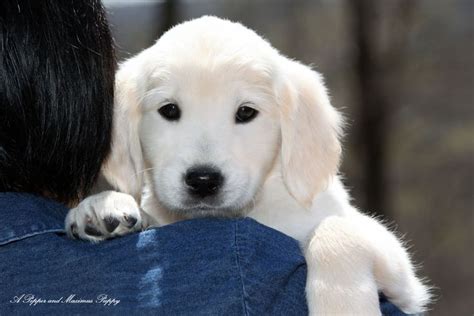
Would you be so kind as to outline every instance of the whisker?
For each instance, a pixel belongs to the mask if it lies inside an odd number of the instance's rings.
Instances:
[[[151,167],[153,168],[147,168],[137,172],[137,173],[134,174],[134,176],[138,176],[138,175],[147,171],[153,170],[156,168]]]

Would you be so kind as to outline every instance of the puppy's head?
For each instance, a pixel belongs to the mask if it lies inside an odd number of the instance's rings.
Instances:
[[[314,196],[337,171],[340,153],[339,134],[339,116],[330,104],[320,76],[307,67],[282,56],[254,32],[239,24],[212,17],[204,17],[174,27],[159,39],[155,45],[123,64],[117,74],[115,130],[112,154],[104,169],[105,176],[121,190],[139,198],[144,171],[149,175],[154,192],[160,203],[168,210],[190,217],[204,215],[239,215],[251,206],[267,176],[277,160],[281,160],[283,179],[289,191],[299,202],[308,205]]]

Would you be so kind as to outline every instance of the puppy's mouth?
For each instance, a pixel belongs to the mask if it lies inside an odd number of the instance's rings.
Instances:
[[[234,205],[233,203],[226,205],[222,200],[217,198],[209,199],[204,199],[186,198],[181,203],[171,204],[163,203],[166,208],[169,212],[175,213],[182,217],[187,218],[212,217],[222,217],[229,218],[242,217],[245,213],[245,208],[240,205]]]
[[[243,216],[244,211],[233,208],[217,207],[206,206],[201,205],[197,205],[184,208],[175,208],[170,210],[177,213],[187,218],[212,217],[223,217],[230,218],[239,217]]]
[[[160,191],[155,189],[155,196],[158,201],[167,212],[176,214],[180,217],[189,219],[203,217],[214,217],[233,218],[245,216],[249,209],[252,199],[249,200],[243,196],[241,196],[234,190],[224,187],[214,192],[206,189],[206,194],[198,194],[184,186],[174,191],[178,191],[176,195],[162,195]]]

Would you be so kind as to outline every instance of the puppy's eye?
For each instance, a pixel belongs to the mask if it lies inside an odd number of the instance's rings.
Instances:
[[[170,103],[163,106],[158,109],[159,114],[164,118],[169,121],[178,121],[181,115],[181,112],[177,104]]]
[[[257,110],[248,106],[240,106],[237,111],[235,117],[236,123],[245,123],[249,122],[255,118],[257,116],[258,112]]]

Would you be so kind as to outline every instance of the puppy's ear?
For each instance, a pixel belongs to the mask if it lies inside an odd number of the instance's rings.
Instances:
[[[321,75],[300,63],[284,58],[282,71],[283,75],[277,92],[280,109],[282,143],[281,147],[282,169],[283,178],[286,186],[291,195],[302,205],[309,207],[316,194],[325,189],[332,177],[337,174],[341,153],[340,137],[342,132],[342,120],[340,115],[330,103]]]
[[[138,132],[138,128],[141,117],[140,102],[139,79],[136,74],[137,70],[137,66],[134,60],[130,60],[123,64],[120,68],[116,75],[114,114],[112,144],[111,152],[102,169],[104,176],[111,185],[121,192],[132,195],[140,203],[143,182],[143,173],[144,165]]]

